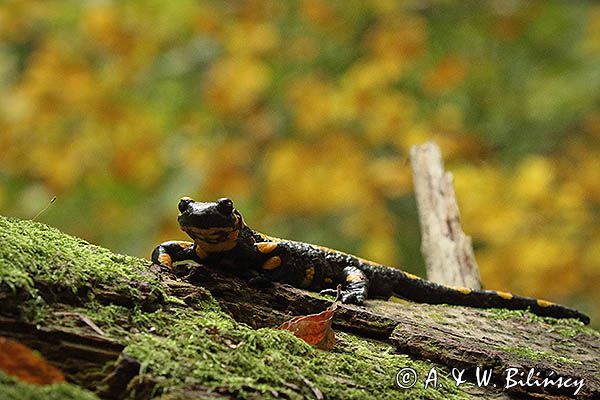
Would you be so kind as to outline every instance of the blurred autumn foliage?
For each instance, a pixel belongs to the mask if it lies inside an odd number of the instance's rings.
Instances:
[[[465,231],[473,236],[485,286],[569,303],[593,314],[600,302],[600,6],[590,2],[495,0],[320,1],[316,0],[146,1],[3,0],[0,7],[0,213],[31,218],[56,195],[58,200],[38,219],[117,251],[148,257],[156,242],[184,237],[175,223],[177,200],[184,194],[203,200],[230,196],[252,226],[275,235],[332,246],[415,272],[420,272],[419,233],[407,154],[410,146],[433,138],[441,145],[448,168],[454,172]]]

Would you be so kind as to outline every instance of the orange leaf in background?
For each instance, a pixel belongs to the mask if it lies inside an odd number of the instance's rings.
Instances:
[[[63,374],[57,369],[51,365],[43,358],[35,353],[28,347],[14,340],[3,337],[0,337],[0,370],[24,382],[41,385],[45,385],[65,381]]]
[[[297,337],[322,350],[330,350],[335,344],[335,333],[331,327],[332,319],[339,304],[340,294],[340,288],[338,285],[338,295],[333,304],[324,311],[320,313],[303,316],[297,316],[281,324],[278,329],[290,330]]]

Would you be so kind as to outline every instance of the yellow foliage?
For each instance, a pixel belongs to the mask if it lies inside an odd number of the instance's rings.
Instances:
[[[319,77],[312,76],[301,77],[289,83],[289,87],[286,92],[288,101],[293,111],[293,116],[299,135],[308,135],[313,136],[321,132],[328,124],[332,116],[332,112],[331,95],[332,89],[329,84]]]
[[[516,172],[514,187],[516,198],[526,203],[532,203],[544,201],[551,191],[555,173],[550,160],[539,156],[530,156],[520,163]]]
[[[388,234],[372,233],[374,234],[368,236],[359,250],[360,254],[367,259],[381,263],[385,265],[393,265],[397,264],[397,251],[396,244],[392,236]]]
[[[176,200],[183,194],[206,200],[229,195],[250,215],[283,225],[300,215],[322,222],[335,218],[322,232],[337,232],[336,241],[362,256],[395,265],[407,256],[396,249],[396,243],[418,251],[417,227],[405,225],[414,218],[409,154],[411,146],[433,139],[440,145],[448,168],[453,172],[463,225],[474,240],[485,286],[554,299],[589,296],[600,306],[597,283],[600,278],[600,228],[597,223],[600,198],[600,117],[596,73],[600,51],[600,6],[543,4],[512,8],[475,2],[466,13],[451,1],[423,10],[409,3],[380,0],[344,3],[303,0],[294,2],[263,1],[87,2],[7,1],[0,3],[0,206],[2,212],[31,218],[55,194],[59,199],[44,215],[46,221],[122,252],[154,245],[155,240],[185,239],[175,224]]]
[[[427,34],[425,20],[416,14],[405,14],[400,16],[394,16],[394,18],[386,19],[372,29],[366,39],[366,47],[370,50],[372,57],[379,58],[395,57],[405,63],[411,63],[425,48],[425,43]]]
[[[241,57],[249,57],[267,54],[278,48],[279,42],[279,38],[278,33],[274,27],[267,22],[263,23],[249,23],[233,24],[227,25],[227,34],[226,45],[227,49],[231,54],[235,54]]]
[[[284,141],[270,149],[264,160],[265,179],[264,186],[266,190],[263,195],[269,210],[281,213],[315,214],[334,211],[339,208],[353,207],[369,200],[369,196],[365,173],[366,159],[360,146],[348,136],[338,134],[316,139],[314,143],[302,143],[295,141]]]
[[[430,95],[439,95],[451,90],[460,84],[464,79],[467,71],[464,62],[459,58],[455,56],[447,56],[440,61],[438,65],[424,77],[423,90]]]
[[[100,3],[100,4],[89,7],[83,17],[82,22],[84,32],[87,34],[89,40],[93,41],[96,45],[104,51],[125,56],[131,49],[134,44],[132,33],[128,31],[126,27],[122,25],[122,19],[117,9],[109,3]]]
[[[194,14],[194,20],[193,18],[192,28],[195,33],[199,35],[213,35],[217,36],[220,32],[222,26],[223,14],[219,8],[207,2],[203,2],[203,4],[199,4],[197,10]]]
[[[431,139],[434,134],[430,129],[427,124],[420,123],[416,123],[408,127],[407,130],[396,136],[395,144],[399,149],[407,154],[409,153],[411,146],[424,143]]]
[[[597,183],[600,182],[600,158],[596,157],[581,159],[580,169],[578,171],[579,179],[589,199],[595,202],[600,202],[600,185]]]
[[[581,277],[584,281],[584,285],[582,289],[582,293],[590,293],[593,297],[593,302],[596,303],[600,300],[600,296],[598,293],[598,282],[600,282],[600,235],[596,235],[590,242],[590,245],[584,249],[581,264],[581,270],[576,272],[581,273]]]
[[[593,112],[585,118],[584,122],[584,131],[588,134],[595,138],[595,139],[600,140],[600,112]]]
[[[386,157],[373,160],[368,165],[368,177],[375,189],[383,194],[387,198],[398,198],[406,195],[412,192],[412,172],[409,164],[408,159]]]
[[[586,37],[584,41],[584,47],[589,51],[597,54],[600,53],[600,6],[596,5],[589,14],[588,21],[586,28],[587,28]]]
[[[320,46],[316,40],[312,38],[304,36],[294,38],[290,38],[286,43],[281,50],[287,59],[294,62],[313,62],[319,54]]]
[[[435,114],[432,116],[433,128],[435,132],[440,132],[440,136],[454,132],[464,132],[465,129],[463,123],[463,114],[461,110],[457,105],[449,104],[445,104],[436,110]],[[465,147],[466,142],[465,138],[461,140],[455,136],[451,140],[455,143],[455,147]]]
[[[374,144],[390,141],[396,141],[398,137],[402,136],[402,133],[412,125],[415,112],[417,107],[413,98],[396,93],[381,93],[364,109],[362,120],[366,129],[368,139]]]
[[[382,207],[381,199],[374,198],[368,204],[360,203],[346,215],[342,224],[342,232],[350,237],[363,240],[358,253],[365,258],[388,265],[397,265],[398,253],[395,242],[394,233],[396,228],[393,216]]]
[[[390,57],[371,60],[358,61],[345,73],[342,79],[342,88],[355,96],[359,96],[367,94],[371,91],[381,89],[397,81],[401,76],[403,65],[403,60],[399,58]]]
[[[522,269],[528,271],[533,271],[540,276],[537,277],[549,276],[562,266],[572,264],[576,258],[576,250],[573,245],[567,243],[559,245],[556,244],[554,238],[545,235],[543,236],[528,236],[527,241],[515,243],[512,254],[521,264]]]
[[[329,27],[336,22],[337,17],[336,12],[330,3],[317,0],[302,0],[300,3],[300,14],[313,24],[326,28]]]
[[[256,152],[251,143],[245,140],[229,140],[229,141],[211,146],[210,153],[206,153],[210,160],[219,160],[219,162],[206,163],[200,164],[205,170],[203,171],[206,177],[203,186],[203,191],[202,195],[211,198],[230,197],[241,200],[248,198],[251,194],[253,188],[248,173],[252,164],[252,155]]]
[[[266,64],[255,58],[244,56],[224,59],[214,64],[205,78],[204,87],[206,98],[210,105],[214,107],[213,111],[228,115],[242,115],[248,112],[260,99],[270,80],[270,71]]]

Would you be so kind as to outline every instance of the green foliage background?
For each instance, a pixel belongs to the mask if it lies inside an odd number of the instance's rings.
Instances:
[[[473,236],[485,286],[577,305],[599,319],[600,289],[600,7],[591,2],[535,1],[316,1],[56,1],[8,0],[0,3],[0,213],[31,219],[56,195],[58,200],[38,219],[119,252],[148,257],[156,242],[186,237],[176,227],[176,202],[182,194],[205,200],[231,196],[249,224],[270,234],[328,245],[420,273],[419,234],[407,155],[411,145],[434,139],[441,145],[449,169],[453,171],[465,230]]]

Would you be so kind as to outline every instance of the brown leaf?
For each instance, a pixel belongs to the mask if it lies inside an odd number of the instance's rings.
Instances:
[[[295,336],[320,349],[325,350],[331,349],[335,344],[335,333],[331,327],[332,319],[339,304],[340,294],[340,288],[338,285],[338,295],[333,304],[324,311],[320,313],[294,317],[280,325],[277,329],[284,329],[293,332]]]
[[[56,368],[51,365],[42,357],[38,355],[28,347],[14,340],[0,336],[0,370],[24,382],[35,384],[44,385],[65,381],[63,374]]]

